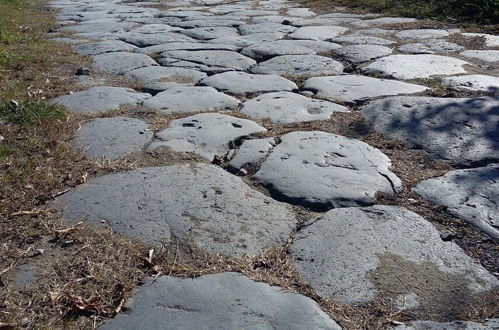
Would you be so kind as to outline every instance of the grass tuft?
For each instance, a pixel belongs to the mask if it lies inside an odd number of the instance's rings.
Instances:
[[[61,108],[55,105],[50,104],[42,100],[33,98],[18,102],[14,101],[6,102],[4,101],[0,106],[0,118],[8,122],[6,123],[20,125],[26,127],[30,127],[42,124],[43,121],[58,120],[64,120],[66,117],[65,111]]]

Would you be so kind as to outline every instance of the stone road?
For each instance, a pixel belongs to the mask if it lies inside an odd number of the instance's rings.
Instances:
[[[109,161],[149,154],[172,158],[171,164],[97,176],[59,198],[53,206],[61,208],[67,221],[86,220],[97,225],[104,223],[118,233],[150,243],[183,242],[208,253],[217,253],[236,258],[255,255],[283,246],[291,235],[295,237],[288,253],[303,280],[321,297],[352,306],[373,303],[379,299],[391,299],[394,311],[431,310],[444,324],[423,318],[396,328],[403,329],[442,329],[446,328],[497,329],[499,319],[481,324],[454,320],[450,305],[482,297],[499,288],[499,280],[452,242],[443,240],[438,230],[425,218],[401,206],[376,205],[376,193],[396,196],[405,184],[392,170],[392,160],[379,149],[357,139],[317,130],[301,130],[304,124],[361,114],[372,129],[403,142],[459,169],[419,183],[413,192],[494,239],[499,239],[499,36],[462,32],[458,29],[419,28],[415,19],[335,12],[321,15],[287,0],[236,1],[218,0],[176,0],[157,2],[105,0],[54,0],[50,5],[58,9],[59,33],[54,39],[72,44],[76,52],[90,56],[94,63],[89,75],[82,75],[79,91],[51,100],[91,119],[77,133],[72,144],[90,157]],[[148,280],[127,303],[127,313],[106,322],[101,329],[238,329],[341,329],[339,325],[310,298],[233,273],[221,273],[187,280],[166,275]],[[158,128],[137,117],[98,115],[121,108],[154,110],[164,115],[166,124]],[[117,85],[104,78],[118,75],[135,84],[136,90]],[[435,91],[444,88],[456,90],[462,98],[435,97]],[[300,206],[315,212],[304,224],[297,211]],[[480,45],[475,49],[465,48],[465,44]]]

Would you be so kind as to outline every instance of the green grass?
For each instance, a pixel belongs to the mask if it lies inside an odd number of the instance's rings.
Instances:
[[[19,103],[14,101],[6,102],[0,105],[0,118],[4,119],[7,122],[12,124],[21,125],[25,127],[31,127],[38,124],[39,126],[43,121],[50,120],[63,120],[66,116],[64,111],[59,107],[38,99],[28,99]]]

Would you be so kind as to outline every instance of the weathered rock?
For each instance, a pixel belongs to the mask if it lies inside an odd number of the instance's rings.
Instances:
[[[499,122],[499,97],[461,98],[411,97],[392,97],[386,99],[376,100],[361,108],[361,112],[366,119],[367,123],[385,134],[405,141],[414,147],[421,148],[435,157],[457,165],[468,165],[492,159],[499,160],[499,133],[497,129]]]
[[[152,95],[145,93],[139,93],[131,89],[117,87],[101,86],[99,87],[95,87],[65,95],[60,96],[51,100],[50,103],[60,105],[66,107],[68,110],[81,113],[97,112],[101,112],[109,110],[115,110],[121,106],[130,104],[132,105],[139,104]]]
[[[367,44],[363,45],[351,45],[343,47],[335,51],[339,55],[346,60],[355,63],[365,62],[374,59],[388,55],[392,53],[392,49],[384,46],[378,45]]]
[[[238,170],[246,168],[246,167],[255,166],[259,163],[266,158],[270,151],[275,145],[275,138],[268,138],[264,139],[258,139],[244,140],[242,144],[238,150],[235,156],[230,160],[229,165],[230,168]]]
[[[20,265],[15,277],[15,287],[18,289],[24,289],[24,288],[37,280],[39,276],[39,270],[35,267],[31,265],[27,264],[22,264],[24,265]]]
[[[299,19],[295,19],[291,20],[291,24],[296,27],[311,26],[335,26],[347,24],[354,21],[358,21],[358,18],[336,17],[329,17],[331,18],[323,17],[315,17],[317,18]]]
[[[422,40],[421,42],[404,44],[398,48],[398,52],[406,54],[438,54],[443,53],[456,52],[464,49],[464,47],[454,43],[443,40],[435,39],[428,40]]]
[[[239,30],[242,35],[246,35],[258,33],[280,32],[285,34],[294,32],[297,28],[289,25],[285,25],[276,23],[260,23],[258,24],[253,24],[243,25],[239,27]]]
[[[224,37],[233,37],[239,35],[237,29],[230,27],[201,27],[189,29],[182,31],[182,33],[196,39],[208,40],[213,39]]]
[[[287,292],[280,288],[263,283],[253,281],[241,274],[235,273],[223,273],[203,276],[193,279],[185,279],[165,276],[148,280],[138,291],[126,305],[127,313],[118,315],[113,319],[106,322],[98,329],[133,329],[144,328],[155,329],[164,328],[185,330],[190,329],[224,329],[245,328],[293,330],[306,329],[322,329],[341,330],[340,326],[326,315],[313,300],[304,296]]]
[[[405,40],[417,40],[426,39],[443,38],[449,36],[449,32],[447,30],[437,29],[414,29],[412,30],[403,30],[396,33],[395,36],[400,39]]]
[[[245,22],[241,20],[231,19],[194,19],[185,21],[177,22],[171,25],[183,28],[190,28],[211,27],[237,27],[241,25],[245,24]]]
[[[413,321],[406,325],[402,325],[391,328],[397,330],[446,330],[451,329],[474,330],[493,330],[499,328],[499,319],[491,319],[487,321],[482,323],[470,321],[458,321],[446,322],[424,321]]]
[[[64,218],[74,222],[83,218],[98,225],[103,220],[117,233],[152,243],[177,240],[189,243],[208,252],[238,257],[257,254],[286,242],[295,225],[295,217],[287,205],[277,202],[249,187],[237,177],[216,166],[205,164],[199,164],[195,166],[181,165],[161,167],[141,168],[130,171],[110,174],[95,178],[60,197],[56,204],[62,206]]]
[[[232,45],[228,45],[217,43],[213,43],[213,40],[208,43],[196,42],[173,42],[141,48],[136,49],[135,52],[145,54],[159,54],[166,51],[183,50],[194,50],[192,51],[201,50],[216,50],[237,51],[238,47]]]
[[[176,60],[180,60],[192,62],[204,65],[208,67],[219,68],[230,70],[239,70],[243,71],[247,70],[257,63],[252,59],[242,55],[236,52],[228,51],[206,50],[208,51],[196,51],[180,50],[178,51],[167,51],[162,53],[162,58],[171,58]]]
[[[436,75],[448,75],[466,73],[466,71],[462,66],[470,63],[455,58],[437,55],[391,55],[379,59],[372,63],[362,69],[362,73],[373,74],[379,74],[385,76],[390,76],[399,79],[406,79],[427,78]]]
[[[364,28],[387,25],[412,23],[416,21],[417,20],[413,18],[399,17],[380,17],[382,18],[378,18],[353,22],[351,24],[357,27]]]
[[[499,50],[466,50],[460,53],[460,54],[468,58],[476,59],[481,60],[487,62],[499,62]]]
[[[155,135],[156,139],[150,146],[148,150],[153,151],[160,147],[167,147],[178,152],[191,152],[199,155],[211,161],[215,156],[222,157],[226,155],[230,148],[230,144],[234,141],[258,132],[264,132],[266,129],[252,121],[238,118],[222,114],[212,113],[204,113],[172,121],[167,128],[159,132]]]
[[[359,44],[382,45],[386,46],[395,43],[392,41],[387,39],[376,37],[357,35],[352,35],[348,36],[342,36],[329,39],[333,42],[341,44],[357,45]]]
[[[151,34],[139,33],[132,31],[125,34],[121,34],[119,38],[123,41],[133,44],[139,47],[145,47],[162,44],[170,42],[194,42],[195,39],[177,32],[167,32]]]
[[[234,37],[224,37],[210,40],[210,42],[219,44],[225,44],[234,45],[236,48],[241,47],[246,47],[263,43],[275,41],[281,39],[285,34],[278,32],[268,32],[266,33],[257,33],[246,35]]]
[[[499,286],[499,281],[460,249],[455,243],[442,241],[433,225],[417,214],[402,207],[377,205],[372,207],[334,209],[319,217],[308,222],[295,237],[290,253],[301,275],[316,291],[320,296],[342,303],[368,303],[380,294],[384,299],[396,299],[401,295],[414,294],[422,307],[432,307],[435,313],[439,310],[450,311],[466,301],[473,293],[483,292]],[[449,294],[442,295],[442,291]]]
[[[251,72],[262,74],[271,74],[297,76],[306,76],[329,75],[341,74],[344,68],[342,64],[328,57],[315,55],[284,55],[275,57],[260,63],[255,67],[251,69]]]
[[[499,79],[498,77],[483,75],[465,75],[461,76],[447,77],[442,79],[442,82],[457,89],[462,89],[476,91],[486,91],[490,92],[495,93],[499,90]]]
[[[391,165],[390,159],[380,151],[358,140],[318,131],[310,132],[292,132],[281,137],[281,141],[262,164],[259,171],[253,176],[277,195],[293,203],[324,209],[364,205],[374,204],[374,194],[379,191],[391,194],[401,186],[400,180],[388,169]]]
[[[479,33],[463,33],[461,34],[467,37],[481,37],[485,39],[485,43],[487,47],[499,47],[499,36],[495,35]]]
[[[88,55],[96,55],[105,53],[116,52],[130,51],[134,51],[137,47],[119,40],[108,40],[106,41],[90,43],[78,44],[73,47],[77,53]]]
[[[113,160],[119,158],[124,155],[139,151],[153,138],[153,133],[148,130],[148,124],[141,120],[123,117],[113,117],[109,118],[97,118],[84,124],[77,132],[74,139],[73,144],[77,149],[81,149],[87,157],[96,158],[101,158],[109,160]]]
[[[426,91],[427,87],[418,85],[406,83],[394,80],[382,79],[368,77],[356,75],[344,75],[342,76],[331,76],[310,78],[305,81],[304,89],[313,91],[317,97],[333,101],[339,101],[353,103],[362,102],[374,97],[415,93]]]
[[[284,78],[277,75],[268,75],[250,74],[243,72],[236,72],[232,71],[211,76],[206,78],[201,81],[201,84],[213,87],[223,92],[234,94],[255,94],[280,91],[292,91],[298,89],[296,84]]]
[[[323,41],[328,40],[346,32],[348,28],[340,26],[305,26],[299,28],[294,32],[289,35],[291,38],[296,39],[319,40]]]
[[[145,67],[131,71],[125,74],[125,77],[139,81],[143,86],[141,87],[145,90],[157,92],[158,91],[163,91],[171,87],[179,85],[194,85],[199,81],[207,76],[204,72],[190,69],[171,67]]]
[[[417,194],[435,204],[440,205],[445,207],[445,211],[474,225],[495,239],[499,240],[499,206],[497,202],[499,199],[499,164],[492,164],[485,167],[451,171],[443,176],[422,181],[412,190]]]
[[[98,69],[108,72],[116,74],[121,75],[133,70],[144,67],[151,66],[158,66],[158,64],[150,57],[146,55],[126,52],[115,52],[111,53],[107,53],[93,56],[94,64]]]
[[[278,40],[276,41],[258,44],[244,48],[241,53],[258,60],[266,60],[276,56],[285,55],[313,55],[318,52],[335,50],[336,49],[341,48],[341,46],[334,43],[321,41],[309,40]]]
[[[318,120],[328,120],[333,112],[344,112],[349,111],[344,107],[330,102],[312,99],[306,97],[299,94],[288,92],[275,92],[261,95],[244,103],[241,112],[253,118],[268,119],[272,122],[285,123],[304,122]]]
[[[145,101],[143,105],[168,113],[185,113],[205,111],[209,111],[232,110],[237,108],[240,102],[236,99],[232,97],[219,92],[215,89],[211,87],[206,87],[198,86],[194,87],[186,86],[176,86],[166,90]]]

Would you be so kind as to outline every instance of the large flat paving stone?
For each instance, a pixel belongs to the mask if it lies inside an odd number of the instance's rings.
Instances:
[[[338,36],[348,31],[348,28],[340,26],[331,26],[327,25],[325,26],[307,26],[301,27],[289,35],[291,38],[295,39],[318,40],[324,41]]]
[[[499,164],[495,163],[485,167],[451,171],[443,176],[423,181],[416,186],[412,191],[435,204],[440,205],[445,207],[445,211],[474,225],[495,239],[499,240],[499,197]]]
[[[242,35],[247,35],[252,34],[259,33],[278,32],[286,34],[294,32],[297,28],[289,25],[285,25],[277,23],[273,23],[269,22],[270,23],[249,24],[240,26],[239,30]]]
[[[304,89],[314,92],[317,97],[333,101],[339,101],[351,103],[361,102],[369,99],[382,96],[406,94],[416,93],[424,91],[428,89],[424,86],[406,83],[394,80],[382,79],[368,77],[356,75],[344,75],[340,76],[312,77],[306,80],[304,85]]]
[[[403,30],[396,33],[395,36],[400,39],[405,40],[420,40],[425,39],[444,38],[450,35],[449,31],[442,29],[413,29],[409,30]]]
[[[146,67],[130,71],[124,76],[138,81],[142,84],[142,89],[155,92],[159,91],[163,91],[171,87],[179,85],[194,85],[202,79],[206,77],[206,73],[191,69],[172,67]]]
[[[119,40],[108,40],[106,41],[80,44],[73,46],[74,50],[78,53],[86,55],[96,55],[105,53],[116,52],[132,52],[138,47]]]
[[[463,66],[470,63],[465,61],[450,57],[438,55],[422,55],[392,55],[381,58],[363,68],[361,72],[368,74],[374,74],[393,77],[393,78],[406,80],[420,78],[428,78],[437,75],[449,75],[467,73]]]
[[[144,102],[144,106],[159,110],[166,113],[186,113],[206,111],[235,110],[239,105],[240,101],[232,97],[222,93],[211,87],[195,86],[177,86],[175,87],[171,87],[164,91],[157,94]]]
[[[330,42],[311,40],[276,40],[276,41],[252,45],[243,49],[240,53],[260,61],[266,60],[276,56],[285,55],[314,55],[319,52],[325,52],[341,48],[340,45]]]
[[[214,50],[237,51],[238,47],[228,44],[214,43],[211,41],[209,42],[173,42],[136,49],[135,52],[145,54],[160,54],[165,51],[186,50],[194,50],[192,51],[201,50]]]
[[[380,26],[386,25],[403,24],[411,23],[417,21],[417,20],[413,18],[399,17],[379,17],[381,18],[377,18],[366,20],[357,21],[350,23],[353,25],[357,27],[364,28]]]
[[[94,61],[94,66],[103,71],[109,72],[115,74],[121,75],[133,70],[144,67],[151,66],[158,66],[158,64],[150,57],[146,55],[127,52],[114,52],[112,53],[108,53],[92,56]]]
[[[228,153],[231,143],[234,141],[258,132],[265,132],[265,128],[252,121],[222,114],[212,113],[203,113],[172,121],[167,128],[159,132],[155,136],[156,140],[150,145],[149,150],[153,151],[160,147],[167,147],[178,152],[189,152],[197,154],[211,161],[215,156],[222,157]]]
[[[460,53],[460,54],[465,57],[473,59],[476,59],[487,62],[499,62],[499,50],[466,50]]]
[[[397,176],[390,171],[391,162],[389,158],[380,151],[358,140],[328,133],[317,131],[309,132],[292,132],[281,137],[281,141],[262,164],[259,170],[254,176],[279,197],[293,203],[324,209],[339,207],[370,205],[374,203],[374,194],[379,191],[391,194],[400,187],[401,183]]]
[[[392,53],[392,49],[386,46],[369,44],[363,45],[350,45],[340,48],[334,52],[339,55],[344,59],[350,62],[357,63],[365,62],[374,59],[381,57],[386,56]]]
[[[99,224],[104,222],[119,234],[139,239],[149,243],[166,242],[177,240],[189,243],[208,252],[217,253],[237,257],[257,254],[285,243],[295,226],[295,217],[286,204],[280,203],[252,189],[239,178],[216,166],[207,164],[199,164],[195,166],[183,165],[143,168],[96,177],[59,198],[56,203],[63,209],[63,217],[71,222],[85,218],[89,222]]]
[[[99,86],[57,97],[49,101],[53,104],[57,104],[65,107],[71,111],[82,113],[101,112],[116,109],[123,105],[137,105],[152,96],[146,93],[139,93],[131,89],[119,87]]]
[[[350,35],[348,36],[342,36],[336,37],[329,39],[333,42],[341,44],[354,45],[362,45],[366,44],[371,45],[378,45],[387,46],[393,44],[394,42],[390,40],[378,37],[359,35]]]
[[[213,87],[220,91],[232,94],[255,94],[280,91],[291,91],[299,89],[296,84],[278,75],[267,75],[251,74],[243,72],[236,72],[232,71],[218,74],[202,79],[201,84]]]
[[[452,42],[447,41],[439,39],[425,39],[420,42],[408,43],[398,47],[398,52],[405,54],[442,54],[455,52],[460,51],[464,49],[464,47]]]
[[[334,75],[343,73],[344,66],[339,62],[328,57],[315,55],[284,55],[274,57],[266,61],[260,63],[255,67],[251,69],[251,73],[286,75],[298,77],[305,76]]]
[[[173,23],[172,25],[183,28],[193,28],[214,27],[236,27],[245,24],[245,22],[241,20],[233,19],[230,18],[226,19],[195,19]]]
[[[219,68],[229,70],[238,70],[245,71],[257,63],[254,60],[250,58],[233,51],[221,51],[213,50],[199,51],[180,50],[176,51],[167,51],[162,53],[162,58],[167,58],[197,63],[210,67]]]
[[[463,98],[409,97],[392,97],[386,99],[373,101],[360,109],[365,118],[367,123],[380,132],[407,142],[411,146],[423,149],[438,159],[444,160],[456,165],[469,165],[486,161],[499,159],[499,133],[497,129],[499,122],[499,97]]]
[[[253,118],[268,119],[272,122],[281,123],[307,122],[317,120],[328,120],[333,112],[346,112],[348,109],[340,105],[331,102],[313,99],[291,92],[276,92],[261,95],[244,103],[241,112]]]
[[[206,40],[214,39],[224,37],[231,37],[238,36],[239,34],[237,29],[232,27],[197,27],[199,28],[185,29],[182,33],[195,39]]]
[[[255,166],[266,158],[269,153],[276,143],[274,138],[267,138],[263,139],[256,139],[244,140],[240,147],[237,151],[235,155],[228,164],[230,168],[238,170],[243,169],[250,166]]]
[[[316,291],[320,296],[342,303],[369,303],[379,294],[384,298],[399,299],[410,295],[423,307],[444,310],[456,308],[473,294],[499,287],[499,281],[460,249],[455,243],[442,241],[438,232],[431,223],[415,213],[402,207],[377,205],[371,207],[334,209],[321,216],[308,222],[298,233],[290,249],[290,253],[300,274]]]
[[[248,47],[252,45],[257,45],[262,43],[271,42],[278,40],[284,37],[284,34],[279,32],[267,32],[265,33],[257,33],[246,35],[239,36],[235,37],[224,37],[210,40],[210,42],[218,44],[225,44],[232,45],[237,48],[242,47],[240,48]]]
[[[193,42],[196,40],[181,33],[173,32],[165,32],[152,34],[146,33],[142,33],[132,31],[119,35],[120,40],[133,44],[139,47],[145,47],[162,44],[170,42]]]
[[[494,330],[499,328],[499,319],[491,319],[482,323],[470,321],[458,321],[446,322],[424,321],[413,321],[406,325],[401,325],[391,328],[397,330],[449,330],[453,329],[466,330]]]
[[[463,33],[461,34],[467,37],[481,37],[485,39],[485,43],[487,47],[499,47],[499,36],[495,35],[480,33]]]
[[[235,273],[223,273],[203,276],[193,279],[185,279],[166,276],[150,279],[143,285],[139,287],[137,292],[126,305],[128,312],[119,315],[103,324],[99,329],[181,329],[185,330],[200,329],[277,329],[285,330],[318,329],[342,330],[339,325],[325,314],[313,300],[304,296],[287,292],[280,288],[263,283],[253,281],[241,274]]]
[[[140,151],[148,142],[152,140],[153,134],[148,128],[148,124],[141,120],[137,119],[122,117],[112,117],[110,118],[98,118],[86,123],[78,130],[73,141],[73,145],[78,149],[82,150],[88,157],[112,160],[119,158],[124,155]]]
[[[499,77],[490,76],[484,75],[464,75],[460,76],[456,76],[443,78],[442,81],[443,83],[457,89],[477,91],[483,91],[495,93],[499,90]]]

